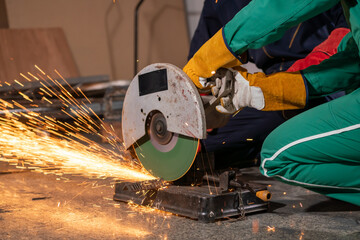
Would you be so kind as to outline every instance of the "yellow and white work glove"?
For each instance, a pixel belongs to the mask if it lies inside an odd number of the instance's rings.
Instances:
[[[244,107],[251,107],[260,110],[264,108],[265,104],[264,96],[261,88],[254,86],[249,86],[249,81],[244,78],[240,73],[236,72],[234,75],[235,81],[234,79],[233,87],[232,91],[226,96],[220,98],[221,105],[216,106],[216,111],[226,114],[232,114]],[[219,78],[217,78],[215,86],[211,88],[212,94],[216,97],[221,90],[221,85],[223,85]]]
[[[287,110],[304,108],[306,104],[306,89],[302,75],[298,72],[291,73],[287,72],[282,72],[269,75],[266,75],[262,73],[249,74],[244,68],[238,67],[233,68],[234,74],[234,79],[232,89],[228,94],[220,98],[220,105],[216,106],[216,110],[225,114],[232,114],[240,110],[245,107],[251,107],[259,110],[268,111]],[[215,79],[216,84],[211,89],[215,97],[221,92],[224,84],[223,84],[221,79]]]
[[[242,63],[239,59],[234,56],[232,52],[229,51],[224,41],[222,34],[222,28],[200,48],[188,62],[183,69],[183,70],[190,78],[199,89],[202,89],[208,87],[205,83],[207,78],[211,78],[216,72],[220,68],[231,68],[236,66],[240,66]],[[246,54],[243,54],[243,58],[246,58]]]

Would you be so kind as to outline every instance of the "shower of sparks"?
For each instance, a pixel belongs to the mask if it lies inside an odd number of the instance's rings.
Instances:
[[[74,90],[55,69],[55,79],[48,75],[37,66],[38,73],[19,73],[23,82],[16,80],[14,86],[8,83],[5,84],[13,87],[24,100],[7,100],[0,99],[0,161],[4,161],[21,168],[48,173],[50,171],[60,175],[65,174],[77,174],[89,177],[100,178],[111,177],[124,180],[148,180],[153,178],[139,164],[134,162],[124,149],[120,140],[116,135],[113,128],[105,127],[105,123],[96,115],[94,111],[83,102],[73,96],[85,97],[86,101],[91,102],[80,89]],[[41,114],[28,109],[21,102],[27,101],[32,107],[39,107],[31,97],[21,90],[27,82],[38,82],[42,85],[37,94],[42,95],[41,104],[48,105],[53,103],[54,97],[63,104],[62,112],[72,119],[73,123],[61,121],[51,116]],[[108,149],[84,136],[84,134],[98,136],[113,147]],[[67,88],[62,85],[61,80],[66,84]],[[15,108],[22,110],[15,112]],[[105,132],[104,136],[101,132]]]
[[[299,237],[299,240],[302,240],[304,235],[304,232],[302,230]]]
[[[267,226],[267,231],[270,232],[275,232],[275,227],[273,226]]]

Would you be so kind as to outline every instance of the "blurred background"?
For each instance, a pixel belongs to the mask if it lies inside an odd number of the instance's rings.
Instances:
[[[60,28],[68,44],[70,52],[66,53],[66,47],[61,47],[53,53],[64,53],[65,57],[70,54],[73,58],[76,69],[69,70],[61,64],[56,64],[56,68],[67,77],[72,77],[96,75],[109,75],[110,79],[132,79],[134,74],[134,21],[136,5],[142,1],[116,0],[0,0],[0,28],[5,29],[43,29]],[[138,10],[138,70],[154,62],[168,62],[183,68],[186,63],[190,39],[196,27],[204,0],[144,0]],[[53,48],[42,42],[46,36],[38,37],[42,34],[35,34],[37,39],[30,37],[24,37],[24,42],[16,43],[23,46],[21,53],[18,57],[23,59],[28,58],[29,66],[42,63],[41,59]],[[13,56],[7,56],[3,47],[0,63],[1,68],[10,71],[11,67],[9,64],[16,64],[17,59]],[[0,39],[0,45],[10,44],[7,36],[2,33]],[[45,46],[36,49],[30,44],[33,40]],[[22,69],[21,64],[17,68],[13,74],[33,69]],[[54,45],[64,44],[57,32],[55,37],[59,42]],[[8,79],[0,79],[2,81],[7,80],[11,81],[12,75],[6,74]],[[49,64],[53,61],[59,62],[58,60],[48,59]],[[53,56],[49,58],[59,58],[59,56]],[[70,59],[64,63],[69,65]],[[13,47],[19,49],[18,45]]]

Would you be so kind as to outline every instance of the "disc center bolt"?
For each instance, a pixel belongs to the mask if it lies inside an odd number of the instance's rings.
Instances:
[[[164,133],[165,127],[163,122],[161,121],[159,121],[157,122],[155,127],[158,134],[163,135],[164,135]]]
[[[166,120],[164,116],[161,112],[156,112],[151,114],[148,120],[149,124],[147,125],[148,127],[147,131],[151,139],[161,145],[165,145],[169,143],[173,137],[173,133],[168,131],[167,128]]]

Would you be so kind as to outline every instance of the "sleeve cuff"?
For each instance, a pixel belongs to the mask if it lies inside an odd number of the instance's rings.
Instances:
[[[223,40],[225,44],[225,45],[230,53],[237,59],[242,63],[240,64],[246,64],[248,61],[248,56],[247,51],[243,53],[240,55],[238,55],[234,52],[232,50],[228,44],[226,40],[224,32],[224,28],[221,29],[222,33]]]
[[[306,101],[305,106],[307,106],[309,99],[309,93],[308,86],[308,82],[303,72],[304,71],[300,71],[302,77],[304,82],[306,93]]]

